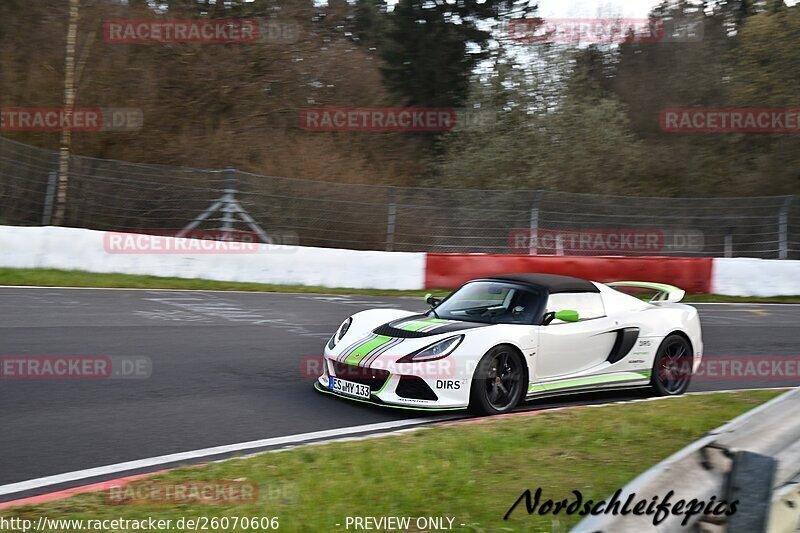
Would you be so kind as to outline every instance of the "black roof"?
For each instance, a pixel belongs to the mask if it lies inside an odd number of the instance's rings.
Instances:
[[[579,278],[550,274],[526,273],[520,273],[518,274],[508,274],[491,276],[485,279],[513,282],[533,286],[537,288],[543,289],[552,294],[557,293],[584,292],[599,292],[597,286],[590,282]]]

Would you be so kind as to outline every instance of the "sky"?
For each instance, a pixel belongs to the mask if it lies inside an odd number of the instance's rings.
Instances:
[[[559,18],[618,17],[631,18],[647,18],[652,8],[660,3],[660,0],[539,0],[539,8],[538,13],[540,17]],[[796,5],[800,0],[785,0],[788,5]],[[393,6],[398,0],[387,0],[389,5]],[[314,1],[324,3],[324,0],[316,0]]]
[[[558,18],[575,18],[605,16],[618,16],[630,18],[646,18],[651,8],[658,4],[659,0],[540,0],[538,14],[543,17]]]
[[[582,18],[595,17],[601,14],[607,16],[618,16],[630,18],[646,18],[651,8],[658,4],[661,0],[539,0],[539,7],[538,14],[543,17],[558,18]],[[397,0],[387,0],[388,5],[392,6],[397,3]],[[316,0],[314,1],[324,3],[324,0]]]
[[[554,18],[575,18],[605,16],[617,16],[629,18],[646,18],[653,7],[661,2],[658,0],[539,0],[539,16]],[[793,6],[800,0],[790,0],[786,3]]]

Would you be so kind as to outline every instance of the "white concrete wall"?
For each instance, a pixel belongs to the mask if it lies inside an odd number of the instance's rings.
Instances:
[[[747,258],[719,258],[713,260],[712,273],[712,291],[717,294],[744,296],[757,296],[762,297],[777,296],[800,295],[800,261],[782,260],[770,260]]]
[[[421,290],[425,287],[426,253],[365,251],[289,246],[255,245],[246,252],[169,252],[159,251],[124,253],[110,245],[111,233],[77,228],[0,226],[0,267],[23,268],[51,268],[102,273],[119,273],[289,285],[308,285],[328,287]],[[751,259],[747,258],[720,258],[713,260],[711,287],[714,293],[741,296],[761,296],[800,295],[800,261]],[[197,242],[185,239],[144,237],[146,245],[160,244],[174,249],[177,245]],[[128,234],[132,238],[142,237]]]
[[[195,253],[183,251],[178,253],[118,253],[118,249],[110,248],[109,235],[121,235],[85,229],[56,227],[30,227],[0,226],[0,267],[23,268],[50,268],[105,273],[137,274],[228,281],[349,288],[366,288],[415,290],[424,288],[425,253],[365,251],[289,246],[255,245],[248,253]],[[152,246],[157,241],[163,245],[186,244],[187,240],[162,237],[155,240],[145,237],[147,245]]]

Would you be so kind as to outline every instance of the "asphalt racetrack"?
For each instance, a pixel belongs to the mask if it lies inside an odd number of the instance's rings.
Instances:
[[[326,341],[344,318],[362,309],[378,307],[393,307],[422,311],[426,306],[420,299],[380,297],[266,293],[231,293],[190,291],[20,288],[0,287],[0,356],[102,356],[130,358],[149,357],[153,372],[145,379],[0,379],[0,485],[133,460],[246,441],[431,415],[357,404],[315,392],[304,365],[305,358],[318,358]],[[797,326],[800,322],[800,305],[735,305],[698,304],[703,325],[706,357],[751,356],[781,358],[800,355]],[[694,382],[691,390],[775,387],[800,384],[800,379],[748,379]],[[606,393],[567,399],[541,400],[526,405],[527,410],[561,404],[607,401],[613,395]],[[0,495],[0,501],[18,498],[20,494]]]

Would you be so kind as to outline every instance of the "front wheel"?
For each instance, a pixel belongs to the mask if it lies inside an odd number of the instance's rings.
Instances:
[[[524,373],[524,361],[518,351],[509,345],[500,345],[491,349],[480,361],[473,376],[471,388],[469,409],[473,414],[481,416],[499,414],[509,412],[517,406],[525,393]]]
[[[660,396],[671,396],[683,394],[688,388],[691,378],[693,362],[692,348],[689,342],[682,336],[673,334],[666,337],[660,346],[655,358],[651,382],[651,386],[656,394]]]

